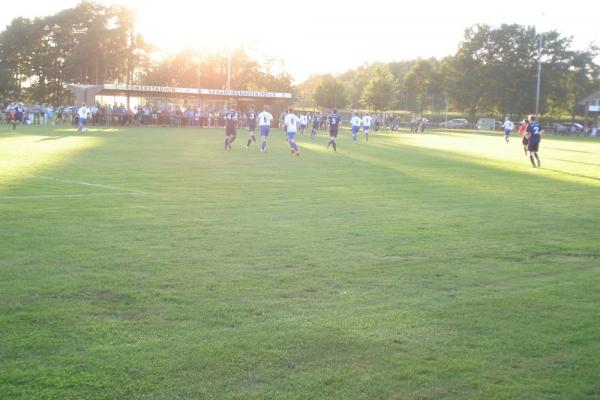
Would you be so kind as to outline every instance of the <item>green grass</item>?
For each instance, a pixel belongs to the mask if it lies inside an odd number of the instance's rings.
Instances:
[[[68,128],[23,128],[16,134],[0,126],[0,397],[4,399],[597,399],[600,395],[600,141],[587,138],[545,138],[541,145],[542,170],[532,169],[516,138],[507,146],[500,135],[444,133],[374,135],[370,144],[351,145],[347,132],[340,137],[338,154],[326,150],[324,134],[315,142],[300,138],[301,157],[291,157],[280,130],[273,131],[269,153],[242,149],[245,135],[242,131],[233,151],[223,152],[221,130],[129,129],[92,129],[81,138]]]

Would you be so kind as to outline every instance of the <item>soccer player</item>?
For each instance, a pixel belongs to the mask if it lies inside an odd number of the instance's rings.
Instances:
[[[504,129],[504,138],[506,143],[508,144],[509,142],[509,138],[510,134],[514,127],[514,125],[512,121],[511,122],[508,116],[506,116],[505,119],[505,121],[503,125]]]
[[[303,136],[306,129],[308,125],[308,117],[306,113],[304,112],[302,112],[300,118],[300,125],[301,135]]]
[[[237,127],[237,113],[233,107],[225,114],[225,132],[226,136],[225,143],[225,150],[231,150],[232,148],[231,144],[234,142],[237,136],[236,125]]]
[[[254,107],[255,106],[251,106],[250,110],[247,115],[247,122],[249,134],[248,142],[246,146],[247,150],[252,142],[256,143],[256,138],[255,134],[256,126],[256,113]]]
[[[77,112],[79,119],[78,130],[79,134],[84,132],[84,128],[89,112],[90,114],[90,110],[88,107],[87,108],[85,103],[82,103],[81,107],[80,107]]]
[[[353,143],[357,143],[357,134],[360,128],[361,122],[362,122],[357,112],[356,112],[352,118],[351,121],[351,125],[352,139]]]
[[[369,115],[369,113],[366,113],[364,117],[362,119],[362,123],[366,142],[368,142],[368,138],[370,127],[371,127],[372,119]]]
[[[285,116],[284,123],[287,134],[288,142],[290,146],[291,150],[291,154],[294,155],[299,156],[300,153],[297,145],[295,141],[295,134],[297,133],[299,122],[300,124],[300,118],[294,114],[293,109],[289,108],[287,115]]]
[[[258,116],[258,121],[260,129],[261,140],[261,144],[260,151],[262,152],[266,151],[268,146],[267,143],[267,139],[269,134],[271,123],[273,117],[268,110],[269,110],[269,106],[265,105],[263,110]]]
[[[341,122],[340,118],[337,114],[337,110],[334,108],[332,114],[328,115],[327,118],[330,128],[330,140],[328,141],[327,148],[332,145],[335,152],[337,152],[336,141],[338,133],[338,129]]]
[[[23,103],[20,102],[16,104],[12,110],[13,116],[13,131],[17,130],[16,129],[16,125],[19,124],[23,123],[24,114],[25,110]]]
[[[320,117],[319,115],[315,113],[313,116],[312,122],[311,139],[315,139],[317,131],[318,131],[320,123]]]
[[[524,147],[524,152],[527,157],[528,154],[527,150],[528,148],[528,136],[527,131],[528,123],[529,123],[528,119],[525,119],[522,123],[519,129],[519,133],[521,134],[522,138],[522,143]]]
[[[541,167],[541,163],[538,155],[540,140],[541,142],[541,136],[544,132],[542,127],[536,119],[536,115],[531,115],[529,118],[530,123],[529,124],[526,131],[528,136],[528,148],[530,160],[534,168],[536,167],[536,162],[535,164],[534,157],[537,161],[537,169]]]

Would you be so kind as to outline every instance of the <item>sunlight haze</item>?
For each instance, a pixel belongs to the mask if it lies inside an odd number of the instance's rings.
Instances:
[[[274,57],[283,60],[285,70],[292,74],[297,83],[314,73],[337,73],[367,63],[434,57],[440,58],[454,53],[462,39],[464,29],[476,23],[484,23],[497,26],[504,23],[531,25],[543,30],[555,29],[565,35],[574,37],[573,47],[585,50],[591,42],[598,41],[597,16],[590,12],[589,2],[571,1],[569,7],[538,1],[526,2],[511,0],[495,5],[463,1],[438,3],[431,7],[424,7],[422,2],[395,3],[378,0],[366,2],[351,1],[343,4],[310,0],[295,5],[274,1],[262,1],[250,2],[235,0],[226,3],[216,2],[179,1],[175,3],[156,2],[145,0],[117,1],[101,1],[106,4],[117,3],[126,5],[136,10],[138,31],[165,53],[172,53],[186,48],[223,51],[228,45],[235,48],[243,46],[256,56]],[[36,10],[29,14],[20,8],[5,8],[0,18],[0,26],[4,27],[12,18],[22,15],[29,17],[45,16],[75,5],[76,1],[58,0],[50,3],[45,1],[31,1],[28,10]]]

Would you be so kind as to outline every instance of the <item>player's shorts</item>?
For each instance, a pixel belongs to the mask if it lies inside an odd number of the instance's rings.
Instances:
[[[288,141],[294,140],[296,133],[297,132],[287,132],[287,135]]]
[[[509,129],[505,129],[504,132],[504,136],[509,136],[511,132],[511,130]]]
[[[256,125],[254,124],[249,124],[248,127],[248,131],[254,133],[256,129]]]
[[[527,146],[529,141],[527,137],[523,136],[522,140],[522,144],[525,146]]]
[[[86,119],[84,118],[79,117],[79,126],[84,126],[86,122]]]
[[[270,127],[271,126],[260,126],[260,135],[265,137],[269,135]]]
[[[352,133],[355,134],[359,131],[360,127],[358,126],[352,126]]]
[[[307,125],[305,124],[300,124],[300,126],[301,130],[305,130],[307,127]]]
[[[237,134],[236,128],[232,126],[226,126],[226,130],[225,132],[226,136],[236,136]]]
[[[363,130],[366,135],[367,132],[368,134],[370,130],[370,126],[365,126],[363,129]]]
[[[330,129],[330,137],[337,137],[338,133],[338,129],[336,128],[334,129]]]
[[[529,139],[528,146],[528,151],[534,152],[538,152],[539,150],[539,144],[541,140],[538,136],[537,139],[535,135]]]

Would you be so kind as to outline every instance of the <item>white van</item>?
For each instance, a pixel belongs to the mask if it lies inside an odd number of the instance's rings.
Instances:
[[[476,126],[477,130],[481,130],[494,131],[498,123],[495,119],[491,118],[482,118],[477,121],[477,122]]]

